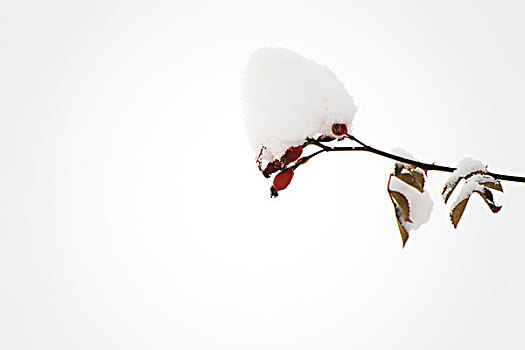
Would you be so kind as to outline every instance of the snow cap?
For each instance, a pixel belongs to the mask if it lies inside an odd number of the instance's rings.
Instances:
[[[483,173],[487,171],[487,166],[480,161],[469,157],[466,157],[458,162],[456,170],[452,173],[447,181],[448,186],[458,182],[460,179],[465,177],[470,174],[475,172],[479,172]]]
[[[280,158],[288,148],[302,144],[307,137],[316,137],[320,135],[333,135],[330,127],[335,123],[347,124],[349,133],[352,128],[352,122],[357,109],[352,98],[338,79],[328,68],[287,49],[281,48],[270,47],[257,49],[251,56],[245,69],[242,89],[245,117],[245,126],[254,151],[258,155],[264,146],[262,159],[269,161]]]

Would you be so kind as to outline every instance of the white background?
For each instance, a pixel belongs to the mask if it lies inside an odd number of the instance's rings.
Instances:
[[[523,142],[525,103],[524,8],[519,1],[209,1],[0,1],[0,349],[229,349],[524,349],[525,237],[524,226],[525,185],[505,183],[501,213],[493,215],[479,198],[472,198],[457,231],[453,229],[439,195],[447,174],[430,173],[429,187],[435,203],[431,221],[413,234],[404,250],[385,187],[394,163],[378,156],[359,153],[322,155],[298,170],[290,187],[276,199],[269,199],[270,182],[259,174],[244,130],[240,89],[243,68],[251,52],[259,46],[285,46],[330,67],[343,82],[359,106],[354,125],[355,136],[381,149],[401,146],[425,161],[453,165],[465,155],[485,161],[492,171],[524,175]]]

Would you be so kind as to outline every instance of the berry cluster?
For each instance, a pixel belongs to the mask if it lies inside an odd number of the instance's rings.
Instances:
[[[295,146],[289,148],[280,159],[275,159],[271,162],[268,163],[266,167],[262,170],[261,158],[264,148],[264,146],[260,153],[257,162],[262,173],[268,179],[273,173],[280,172],[274,177],[272,186],[270,189],[271,197],[278,197],[278,192],[287,188],[294,176],[294,169],[301,164],[308,162],[309,157],[300,158],[303,152],[303,148],[310,143],[311,139],[307,139],[303,145]],[[344,124],[333,124],[331,129],[334,136],[341,138],[347,136],[348,130],[347,126]],[[330,135],[323,135],[317,139],[317,142],[329,142],[337,139]]]

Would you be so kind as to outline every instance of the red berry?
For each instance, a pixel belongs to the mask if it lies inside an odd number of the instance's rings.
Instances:
[[[301,146],[296,146],[288,149],[285,153],[281,159],[281,162],[285,164],[285,165],[293,162],[297,160],[301,155],[303,150]]]
[[[273,185],[272,188],[276,191],[280,191],[285,189],[290,183],[294,175],[294,173],[292,169],[291,168],[287,168],[276,175],[273,181]]]
[[[262,172],[265,177],[268,178],[269,178],[271,174],[279,170],[279,168],[272,162],[273,163],[268,163],[268,164],[264,171]]]
[[[347,134],[348,130],[346,124],[341,124],[337,123],[332,125],[332,131],[334,135],[338,136],[342,136],[346,134]]]

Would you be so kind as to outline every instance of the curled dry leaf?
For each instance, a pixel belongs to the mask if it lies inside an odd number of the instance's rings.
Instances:
[[[407,198],[402,193],[395,191],[389,191],[389,195],[391,199],[395,209],[396,218],[399,230],[401,235],[403,247],[404,247],[407,241],[409,236],[408,231],[405,227],[406,222],[411,222],[410,215],[410,206]]]
[[[484,188],[480,191],[476,191],[484,200],[487,205],[493,213],[496,213],[500,211],[502,207],[495,204],[492,192],[486,188]]]
[[[500,181],[485,173],[476,172],[465,177],[465,182],[454,204],[452,205],[450,215],[453,226],[456,228],[463,214],[469,199],[472,194],[475,193],[479,194],[493,213],[496,213],[500,211],[502,207],[495,204],[493,195],[490,189],[492,189],[503,192],[503,191]],[[451,197],[449,193],[448,198]],[[457,187],[457,183],[454,187]]]
[[[474,175],[473,178],[475,178],[477,182],[487,188],[490,188],[496,190],[500,192],[503,192],[503,190],[501,182],[493,177],[487,174],[482,174],[484,175]]]
[[[445,203],[446,204],[450,198],[454,190],[459,183],[461,179],[462,178],[459,178],[454,181],[447,181],[447,182],[444,187],[442,192],[442,196]]]
[[[490,178],[489,182],[493,183],[498,181],[488,175],[487,166],[481,162],[477,160],[470,158],[465,158],[458,162],[457,168],[454,171],[449,177],[443,189],[442,194],[444,202],[447,203],[451,196],[453,192],[462,179],[466,180],[473,176],[479,175],[485,177]]]

